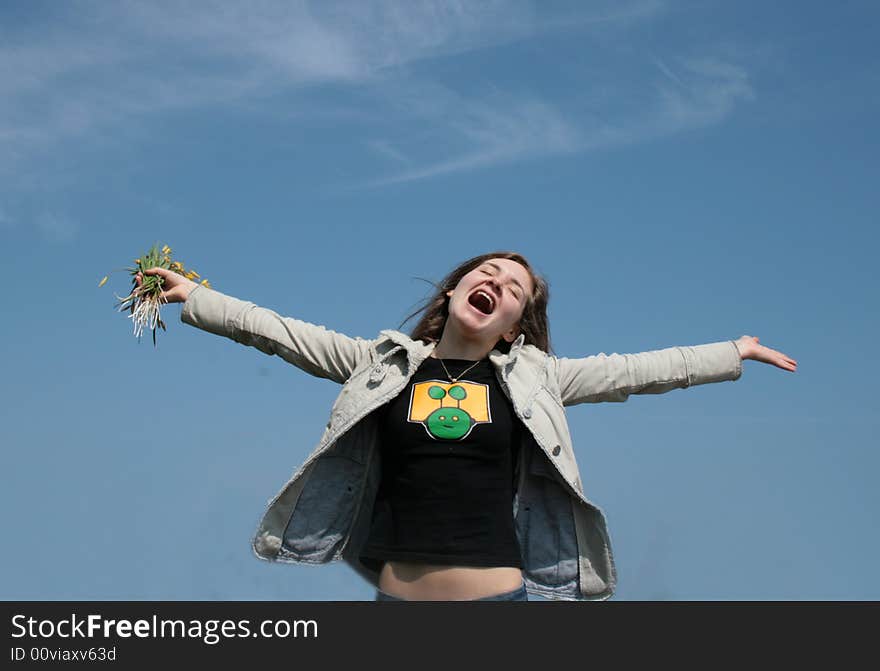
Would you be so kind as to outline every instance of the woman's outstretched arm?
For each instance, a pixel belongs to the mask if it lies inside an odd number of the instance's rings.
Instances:
[[[627,400],[630,394],[657,394],[701,384],[738,380],[742,373],[742,360],[748,358],[776,365],[781,368],[794,371],[797,363],[780,352],[758,345],[758,338],[744,336],[740,339],[693,346],[682,346],[632,354],[603,353],[582,358],[555,358],[555,371],[563,406],[589,402],[622,402]]]
[[[341,334],[321,326],[289,317],[284,317],[273,311],[205,287],[174,272],[161,268],[153,268],[144,271],[148,274],[159,274],[164,278],[162,300],[183,303],[180,317],[182,322],[255,348],[269,355],[276,355],[312,375],[343,383],[350,377],[358,362],[369,355],[370,341]]]

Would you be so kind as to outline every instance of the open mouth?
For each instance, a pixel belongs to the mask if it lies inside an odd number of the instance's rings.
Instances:
[[[468,301],[471,305],[484,314],[488,315],[493,312],[495,305],[495,299],[484,290],[477,290],[468,297]]]

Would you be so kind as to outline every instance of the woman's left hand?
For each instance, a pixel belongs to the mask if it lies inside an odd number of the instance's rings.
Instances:
[[[797,366],[797,362],[793,359],[782,353],[759,344],[759,337],[744,335],[734,342],[740,351],[741,359],[750,359],[774,365],[785,370],[796,371]]]

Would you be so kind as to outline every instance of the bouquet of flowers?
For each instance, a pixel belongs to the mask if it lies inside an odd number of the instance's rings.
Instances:
[[[157,325],[166,331],[166,326],[160,316],[160,303],[167,302],[162,297],[164,279],[158,275],[147,275],[144,271],[151,268],[160,267],[179,274],[193,281],[201,277],[194,269],[186,270],[182,262],[171,260],[172,249],[166,244],[159,251],[158,242],[144,255],[134,260],[135,266],[119,269],[129,272],[132,277],[132,290],[128,296],[122,297],[117,296],[119,312],[129,310],[134,324],[134,332],[139,342],[144,328],[152,328],[154,346],[156,346]],[[107,282],[109,276],[104,276],[98,284],[99,289]],[[210,289],[211,285],[207,279],[202,279],[200,284]],[[135,277],[140,273],[143,279],[139,286]]]

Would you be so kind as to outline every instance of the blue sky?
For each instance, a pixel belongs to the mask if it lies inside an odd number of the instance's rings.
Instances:
[[[5,599],[372,599],[374,591],[343,563],[318,567],[269,564],[253,558],[249,541],[266,504],[316,444],[338,387],[249,348],[180,323],[178,304],[164,309],[168,330],[138,343],[112,295],[128,293],[128,276],[108,271],[125,266],[158,241],[224,293],[353,335],[373,338],[382,328],[397,328],[434,281],[466,257],[500,248],[523,252],[550,282],[551,338],[558,356],[632,352],[734,339],[748,333],[799,361],[796,374],[747,360],[741,380],[568,409],[569,422],[587,495],[607,513],[619,574],[618,599],[880,599],[877,376],[878,115],[880,104],[879,10],[874,2],[644,2],[354,2],[350,3],[8,2],[0,4],[0,220],[10,321],[3,331],[2,523],[7,539],[0,594]]]

